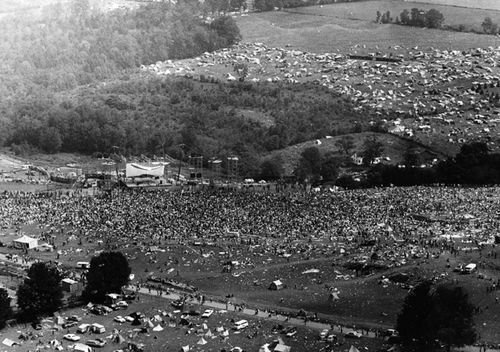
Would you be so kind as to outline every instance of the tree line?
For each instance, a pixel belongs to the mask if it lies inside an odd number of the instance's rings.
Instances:
[[[418,27],[437,28],[441,28],[443,24],[444,20],[444,15],[436,9],[431,9],[427,11],[420,9],[416,8],[412,8],[410,11],[406,9],[400,13],[399,17],[393,18],[389,10],[382,14],[379,10],[376,13],[376,17],[375,22],[380,23],[395,23],[403,25],[413,26]]]
[[[394,18],[390,11],[382,12],[377,10],[376,13],[375,22],[384,24],[391,23],[402,25],[450,30],[454,31],[490,34],[495,35],[500,33],[500,29],[497,23],[493,22],[492,18],[487,16],[481,24],[481,30],[463,24],[453,25],[444,25],[444,15],[439,11],[435,9],[431,9],[427,11],[417,8],[412,8],[411,10],[405,9],[398,15]]]
[[[463,145],[455,157],[451,157],[438,163],[431,167],[427,167],[423,168],[419,166],[418,156],[410,153],[405,155],[405,167],[385,165],[376,165],[369,172],[364,186],[388,186],[392,185],[399,186],[426,185],[434,184],[461,185],[489,185],[500,184],[500,154],[489,152],[487,145],[481,142],[476,142]]]

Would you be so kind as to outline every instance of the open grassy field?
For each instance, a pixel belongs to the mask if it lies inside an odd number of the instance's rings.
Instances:
[[[414,2],[433,4],[464,7],[471,8],[481,9],[496,10],[500,10],[500,3],[496,0],[422,0],[420,1],[418,0]]]
[[[288,45],[297,49],[320,53],[329,52],[349,52],[366,53],[384,49],[385,53],[389,47],[397,45],[407,48],[418,46],[423,49],[431,47],[449,50],[454,49],[460,50],[481,47],[500,46],[500,38],[494,36],[419,28],[388,24],[377,24],[373,22],[377,10],[384,11],[390,10],[394,14],[401,12],[405,7],[411,9],[412,4],[389,1],[369,1],[363,2],[337,4],[320,7],[310,7],[293,9],[287,12],[283,11],[256,13],[243,17],[239,17],[237,21],[245,42],[261,42],[271,46],[283,47]],[[456,19],[452,21],[459,22],[459,16],[467,16],[466,11],[474,11],[469,9],[446,7],[450,14],[445,14],[445,18]],[[468,21],[479,25],[487,15],[495,19],[500,19],[500,13],[491,13],[487,11],[478,11],[473,20]],[[450,11],[461,12],[453,17]],[[413,4],[425,8],[424,4]]]
[[[342,3],[330,5],[307,7],[287,10],[287,11],[308,14],[315,14],[331,18],[371,21],[375,21],[375,15],[377,10],[383,13],[389,10],[393,19],[400,14],[405,9],[409,10],[416,8],[427,10],[433,8],[441,12],[444,16],[444,25],[458,25],[462,24],[479,28],[485,17],[491,17],[494,22],[500,21],[500,11],[480,8],[469,8],[453,6],[440,5],[438,0],[434,3],[419,2],[391,0],[377,0],[371,1],[348,3]],[[452,4],[452,1],[447,2]]]

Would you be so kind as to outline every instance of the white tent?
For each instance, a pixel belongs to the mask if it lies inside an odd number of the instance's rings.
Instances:
[[[134,163],[126,163],[126,177],[164,177],[164,165],[160,165],[148,166],[143,165]]]
[[[165,330],[159,325],[158,325],[152,329],[154,330],[152,331],[160,331]]]
[[[268,343],[264,344],[264,345],[260,347],[259,352],[271,352],[271,350],[269,348],[270,344]]]
[[[275,352],[290,352],[291,348],[292,347],[279,343],[274,349]]]
[[[23,235],[23,236],[13,241],[13,247],[19,249],[29,249],[36,248],[38,245],[38,240],[25,235]]]
[[[197,344],[202,345],[208,344],[207,343],[207,341],[202,337],[197,343]]]
[[[349,352],[360,352],[359,349],[358,349],[354,346],[352,344],[349,350]]]

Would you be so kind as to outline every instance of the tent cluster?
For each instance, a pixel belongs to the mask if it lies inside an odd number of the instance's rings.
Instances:
[[[497,63],[500,58],[500,48],[474,49],[466,51],[412,48],[390,47],[386,50],[389,54],[383,55],[378,47],[374,48],[379,52],[366,55],[351,55],[344,53],[315,53],[267,46],[261,43],[242,43],[231,48],[204,54],[198,58],[175,61],[158,62],[149,66],[143,66],[143,70],[162,75],[176,75],[202,79],[235,81],[242,78],[240,66],[245,64],[245,80],[253,82],[279,82],[294,83],[313,82],[350,98],[359,110],[368,109],[384,116],[390,123],[399,122],[398,132],[411,137],[418,133],[428,133],[432,128],[443,132],[449,143],[462,143],[473,135],[479,137],[492,134],[497,129],[500,116],[499,111],[491,111],[491,102],[500,104],[498,89],[490,89],[499,85]],[[397,58],[394,62],[375,61],[378,57]],[[367,51],[366,47],[354,46],[350,52]],[[226,72],[221,75],[219,67],[225,67]],[[470,121],[474,125],[464,128]],[[360,60],[353,57],[366,59]]]

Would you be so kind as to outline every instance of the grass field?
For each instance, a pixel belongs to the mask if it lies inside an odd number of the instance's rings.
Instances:
[[[410,27],[388,24],[377,24],[373,22],[377,10],[384,11],[390,10],[394,15],[406,8],[410,9],[415,6],[426,7],[426,5],[391,1],[368,1],[366,2],[346,3],[330,5],[292,9],[288,12],[280,11],[251,14],[237,19],[244,41],[249,42],[261,42],[271,46],[283,47],[287,45],[297,49],[315,52],[351,52],[355,51],[359,53],[377,51],[398,45],[405,48],[418,47],[424,49],[431,47],[443,49],[455,49],[460,50],[478,47],[500,46],[500,38],[494,36]],[[489,16],[496,20],[500,21],[500,13],[451,7],[445,7],[445,17],[451,23],[462,23],[460,18],[466,18],[472,24],[479,26],[485,16]],[[468,15],[470,11],[475,15]]]
[[[405,9],[409,10],[416,8],[427,10],[433,8],[439,11],[443,14],[445,19],[444,25],[457,25],[462,24],[479,28],[485,17],[491,17],[494,22],[500,22],[500,11],[496,10],[489,10],[481,8],[469,8],[453,6],[440,5],[438,0],[434,5],[430,0],[428,4],[426,1],[420,2],[388,0],[365,1],[367,2],[341,3],[332,5],[308,7],[286,10],[292,12],[297,12],[307,14],[314,14],[331,18],[371,21],[375,21],[375,15],[377,10],[382,13],[389,11],[394,19]],[[447,2],[452,4],[452,1]]]
[[[465,7],[470,8],[483,9],[496,10],[500,10],[500,3],[496,0],[424,0],[418,1],[418,0],[414,2],[434,4]]]

